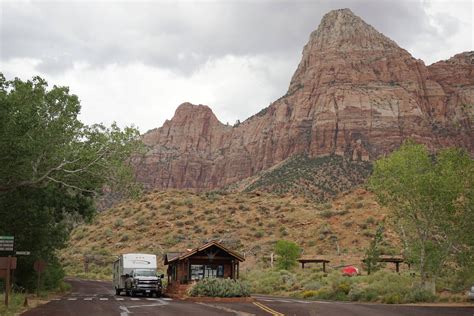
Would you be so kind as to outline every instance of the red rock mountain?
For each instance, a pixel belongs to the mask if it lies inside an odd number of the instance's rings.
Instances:
[[[142,138],[149,149],[145,156],[136,159],[138,179],[149,187],[209,189],[221,187],[254,175],[298,154],[314,157],[332,154],[341,155],[353,160],[372,160],[394,150],[408,137],[433,149],[445,146],[462,146],[472,153],[474,148],[472,126],[474,95],[474,52],[459,54],[450,59],[427,66],[347,9],[330,11],[324,16],[318,29],[312,33],[303,51],[301,62],[293,76],[287,93],[267,107],[237,126],[226,126],[219,121],[208,106],[185,103],[178,107],[173,118],[159,128],[146,133]]]

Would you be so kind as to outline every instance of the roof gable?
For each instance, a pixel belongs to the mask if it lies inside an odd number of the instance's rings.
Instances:
[[[171,262],[183,260],[183,259],[188,258],[200,252],[202,252],[212,247],[216,247],[220,250],[223,251],[233,257],[242,262],[245,260],[240,254],[227,248],[221,244],[215,241],[211,241],[199,247],[192,249],[192,250],[185,253],[179,253],[180,254],[178,255],[173,255],[178,253],[166,253],[164,265],[165,263],[165,265]]]

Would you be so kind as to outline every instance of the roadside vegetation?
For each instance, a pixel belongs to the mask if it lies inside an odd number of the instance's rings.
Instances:
[[[446,271],[461,275],[472,274],[466,281],[466,287],[474,284],[474,212],[474,161],[463,149],[442,149],[433,156],[424,145],[406,142],[401,148],[385,158],[378,160],[375,164],[374,172],[369,181],[369,187],[376,195],[380,203],[389,209],[389,219],[399,232],[405,259],[413,265],[421,280],[421,287],[434,294],[439,277]]]
[[[364,252],[364,275],[345,277],[338,268],[334,269],[327,274],[316,268],[301,270],[295,269],[287,257],[291,252],[288,247],[278,249],[274,251],[284,249],[282,261],[275,269],[264,268],[247,270],[242,276],[254,293],[290,295],[310,299],[324,299],[350,301],[365,301],[395,304],[402,303],[445,301],[463,301],[467,299],[465,292],[474,282],[473,266],[474,226],[473,197],[474,163],[467,153],[459,149],[445,149],[432,156],[424,146],[407,142],[399,150],[375,163],[374,172],[369,181],[369,188],[375,192],[380,203],[388,207],[388,216],[380,222]],[[385,232],[388,225],[399,232],[398,237],[401,241],[401,249],[405,262],[412,266],[409,270],[402,265],[402,273],[395,273],[378,261],[379,256],[387,254],[383,246],[386,239]],[[367,217],[366,224],[374,223],[373,218]]]
[[[214,279],[205,279],[201,280],[191,287],[188,292],[189,296],[220,297],[246,297],[250,296],[250,292],[247,285],[237,280],[216,278]]]
[[[36,294],[28,293],[26,289],[15,286],[10,294],[9,299],[9,304],[8,309],[4,304],[4,297],[5,293],[3,292],[0,293],[0,315],[5,316],[12,316],[21,314],[24,311],[30,308],[33,308],[39,305],[46,303],[53,297],[64,294],[70,291],[71,287],[68,283],[61,281],[58,287],[54,290],[40,290],[38,297]],[[0,280],[0,288],[4,288],[3,280]],[[25,307],[25,299],[27,303]]]
[[[42,277],[41,289],[46,291],[58,289],[63,279],[64,273],[57,257],[57,250],[65,246],[71,230],[80,223],[90,221],[94,215],[96,198],[107,188],[127,197],[133,196],[139,192],[139,186],[134,184],[131,168],[126,162],[130,155],[141,148],[138,131],[133,128],[120,129],[115,125],[108,127],[101,125],[86,126],[78,118],[81,106],[77,96],[69,93],[69,88],[53,86],[49,89],[46,80],[36,77],[26,82],[19,79],[8,80],[0,73],[0,231],[0,235],[14,236],[16,250],[30,252],[30,256],[18,256],[17,268],[15,272],[15,285],[22,287],[29,292],[36,290],[37,276],[33,268],[33,262],[38,259],[47,261],[47,268]]]

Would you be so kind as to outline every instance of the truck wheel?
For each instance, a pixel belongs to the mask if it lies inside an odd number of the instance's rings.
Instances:
[[[131,290],[131,293],[130,293],[133,298],[134,296],[135,298],[136,294],[134,290]]]
[[[125,291],[126,296],[130,296],[130,291],[128,290]]]
[[[121,293],[121,289],[117,289],[116,287],[115,291],[117,296],[119,296]]]

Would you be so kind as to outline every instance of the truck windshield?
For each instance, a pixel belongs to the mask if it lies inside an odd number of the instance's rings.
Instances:
[[[134,273],[135,276],[156,276],[156,272],[153,270],[135,270]]]

